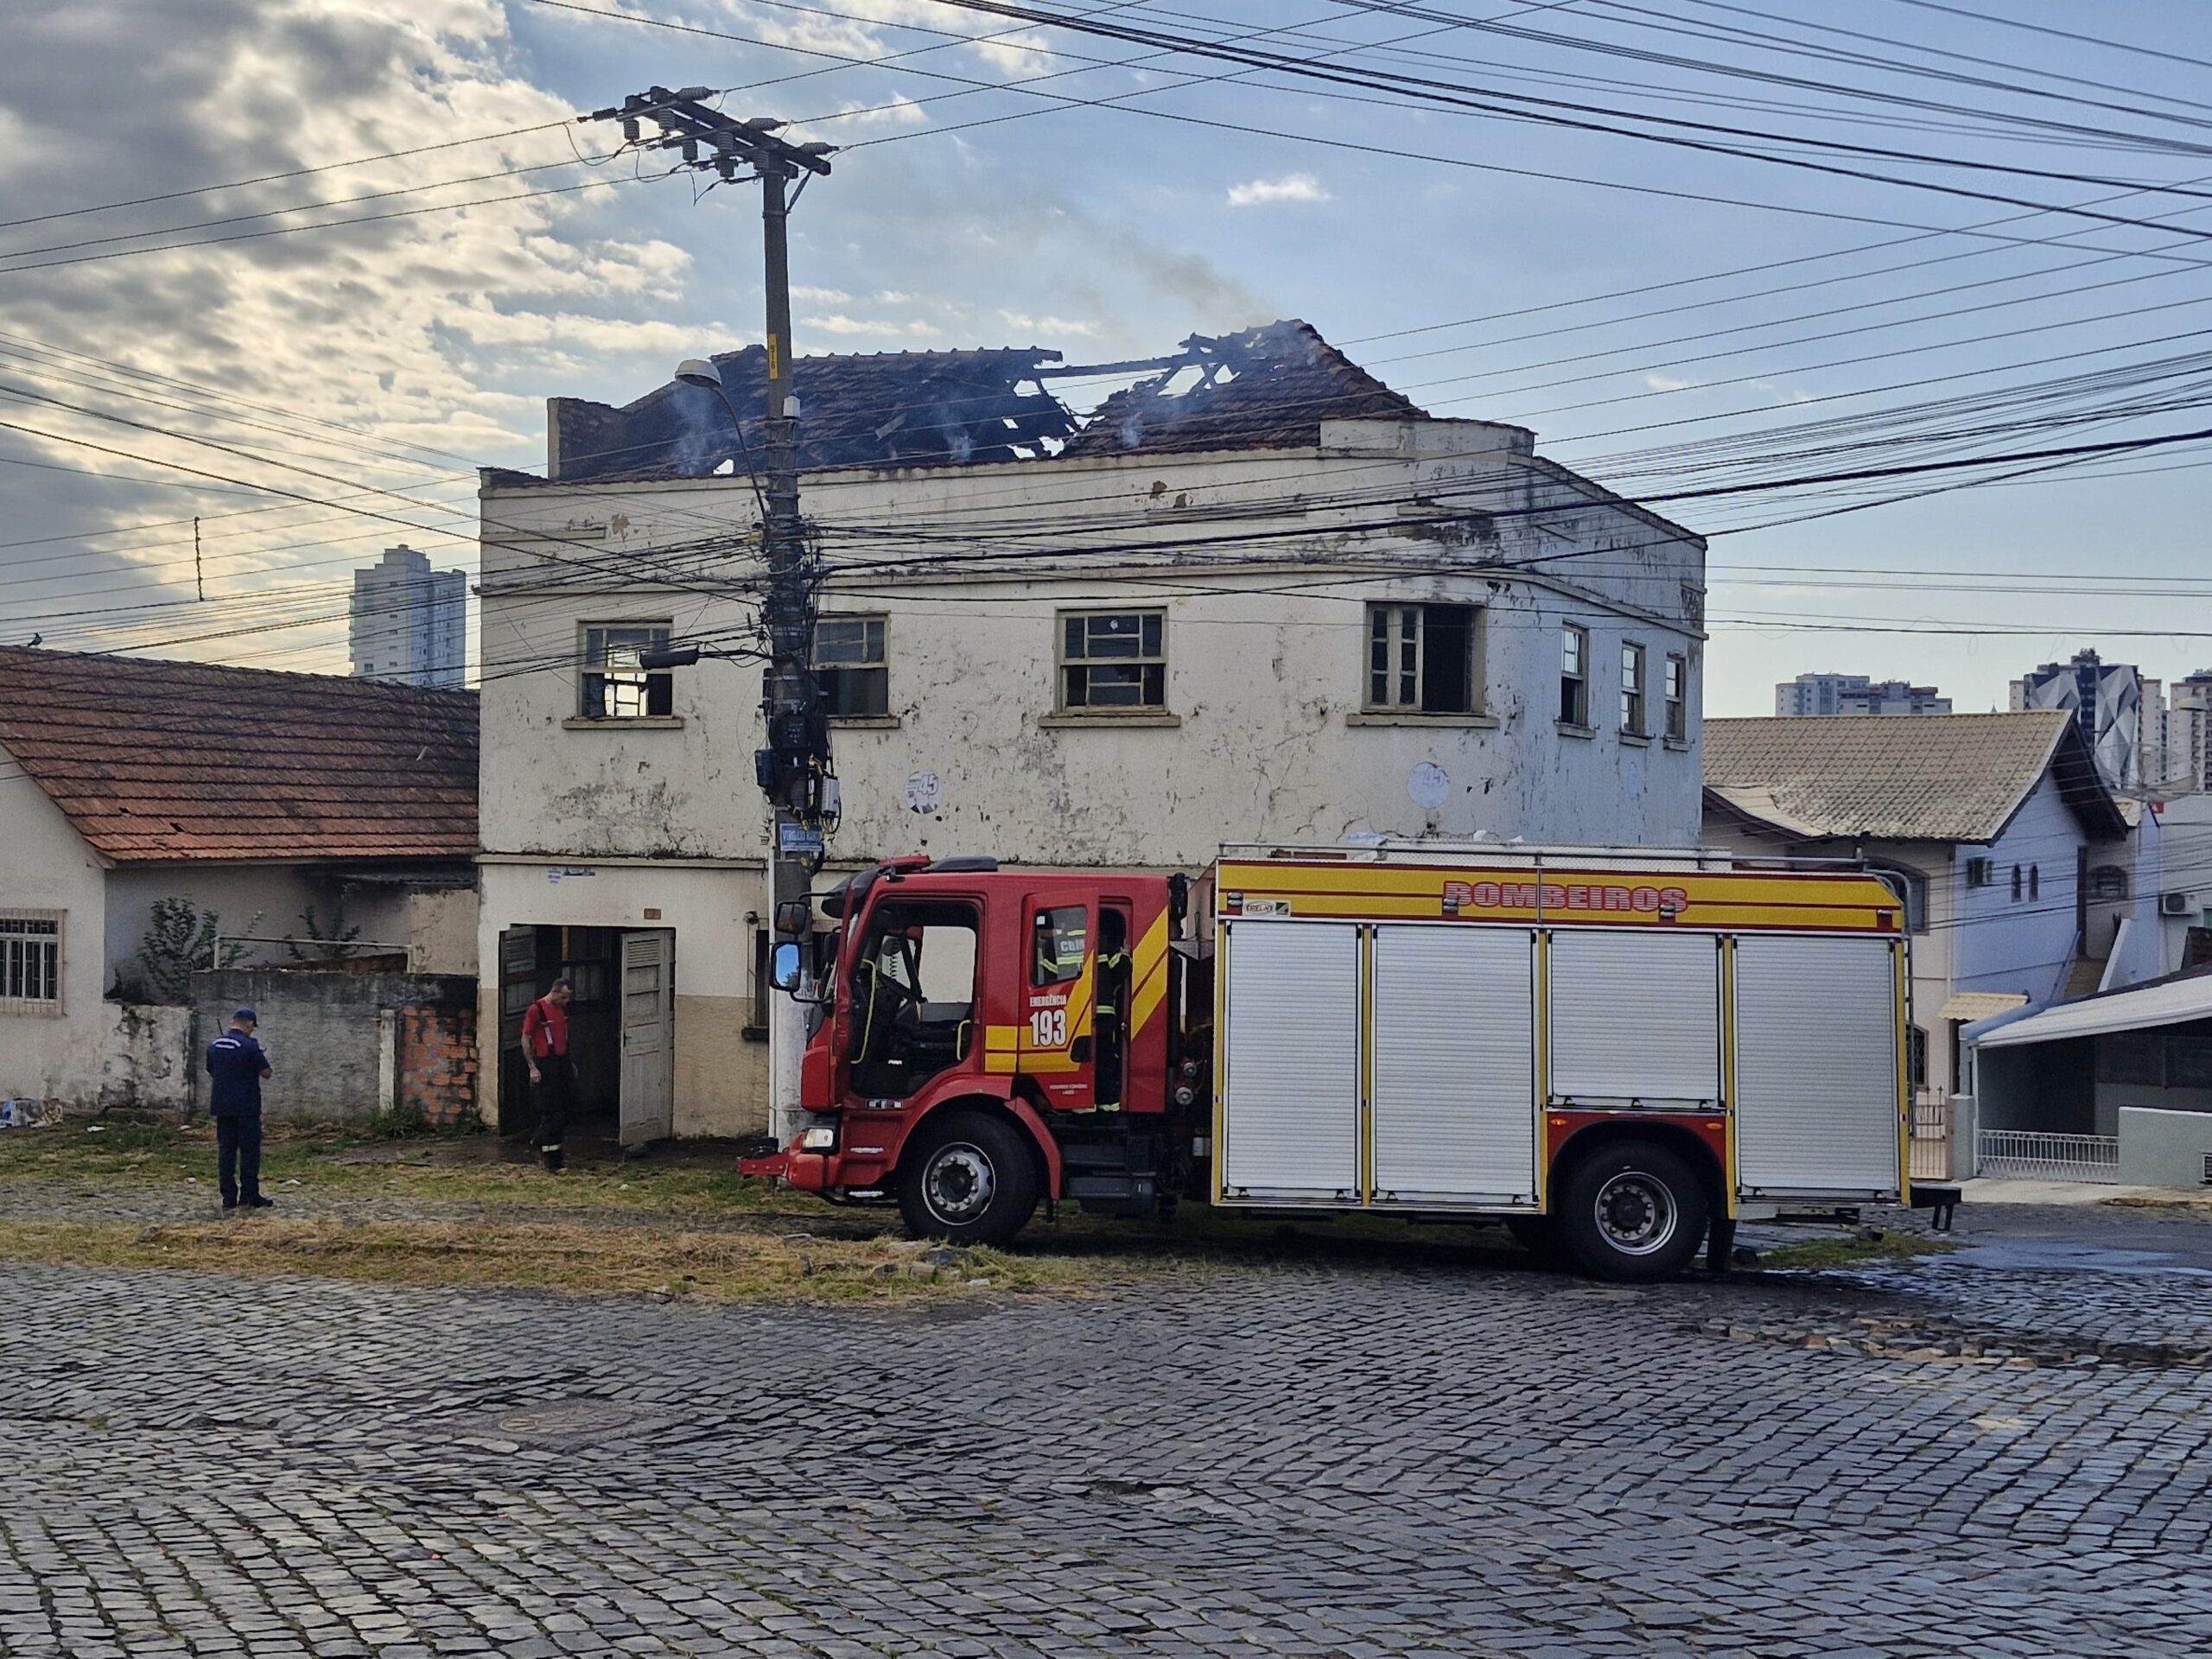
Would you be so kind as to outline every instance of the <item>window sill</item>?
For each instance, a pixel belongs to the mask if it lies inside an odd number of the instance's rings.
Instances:
[[[1692,747],[1688,739],[1671,737],[1663,739],[1663,747],[1668,750],[1678,753],[1688,753]]]
[[[897,730],[903,726],[902,717],[895,715],[880,715],[829,716],[829,725],[837,730]]]
[[[1368,710],[1345,715],[1346,727],[1435,727],[1492,730],[1499,728],[1501,722],[1497,716],[1480,712],[1443,714],[1409,710]]]
[[[563,730],[575,731],[680,730],[685,727],[685,718],[679,716],[612,716],[601,718],[571,717],[563,720]]]
[[[1555,728],[1560,735],[1583,740],[1593,740],[1597,734],[1593,727],[1565,721],[1556,721]]]
[[[1648,748],[1653,741],[1652,737],[1647,734],[1633,733],[1624,730],[1618,734],[1618,742],[1626,746]]]
[[[63,1016],[64,1009],[59,1002],[36,1001],[0,999],[0,1016],[9,1016],[58,1019]]]
[[[1039,729],[1103,728],[1179,728],[1182,723],[1181,717],[1168,712],[1154,710],[1127,714],[1085,712],[1060,713],[1039,717],[1038,722]]]

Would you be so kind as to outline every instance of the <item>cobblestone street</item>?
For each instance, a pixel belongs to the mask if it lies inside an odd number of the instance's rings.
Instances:
[[[1289,1263],[1137,1299],[954,1302],[906,1312],[729,1308],[63,1268],[1,1268],[0,1652],[10,1656],[828,1655],[1427,1656],[2186,1656],[2212,1651],[2212,1275],[2190,1265],[2203,1222],[2057,1220],[1982,1215],[1961,1256],[1846,1275],[1610,1289],[1533,1271],[1318,1245]],[[2125,1235],[2121,1266],[2058,1268],[2037,1255],[2068,1228]]]

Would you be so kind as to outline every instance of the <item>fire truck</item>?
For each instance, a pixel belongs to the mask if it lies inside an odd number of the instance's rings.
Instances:
[[[896,1202],[913,1235],[995,1244],[1011,1240],[1043,1203],[1136,1217],[1196,1199],[1226,1209],[1494,1221],[1596,1276],[1634,1281],[1677,1273],[1704,1247],[1725,1266],[1739,1216],[1906,1200],[1908,938],[1899,895],[1856,866],[1740,860],[1722,854],[1386,843],[1324,849],[1229,848],[1202,877],[1001,868],[989,858],[895,858],[849,878],[823,901],[837,925],[801,1071],[802,1126],[786,1147],[741,1166],[834,1200]],[[781,989],[799,992],[798,948],[783,947],[771,972]]]

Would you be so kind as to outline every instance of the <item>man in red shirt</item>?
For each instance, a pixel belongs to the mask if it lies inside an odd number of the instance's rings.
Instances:
[[[546,995],[531,1004],[524,1016],[521,1046],[527,1066],[537,1116],[534,1143],[548,1173],[559,1173],[566,1165],[563,1145],[576,1074],[569,1055],[568,1007],[573,996],[572,982],[563,977],[556,979]]]

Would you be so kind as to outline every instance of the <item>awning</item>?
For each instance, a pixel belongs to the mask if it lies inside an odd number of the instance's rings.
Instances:
[[[1964,992],[1955,994],[1942,1006],[1938,1017],[1945,1020],[1969,1023],[2025,1006],[2029,1000],[2024,994]]]
[[[1978,1040],[1980,1048],[2029,1045],[2212,1019],[2212,974],[2200,974],[2060,1005],[2000,1027]]]

